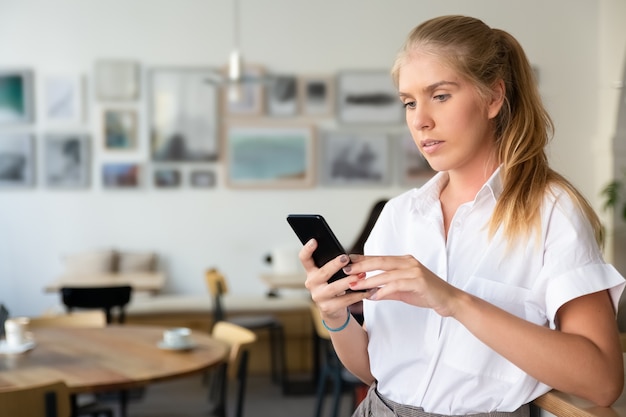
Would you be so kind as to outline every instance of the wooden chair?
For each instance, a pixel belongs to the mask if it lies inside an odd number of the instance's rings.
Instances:
[[[0,417],[70,417],[71,408],[70,405],[70,396],[68,388],[64,382],[54,382],[28,388],[14,389],[6,389],[0,390]]]
[[[339,409],[342,393],[349,391],[352,395],[352,403],[356,408],[356,388],[364,384],[360,380],[345,369],[334,350],[328,330],[324,326],[317,305],[311,302],[311,313],[319,347],[317,350],[321,355],[322,364],[318,381],[314,417],[319,417],[321,416],[326,395],[328,388],[327,384],[328,380],[332,381],[333,394],[332,416],[337,417],[339,414]]]
[[[270,315],[239,315],[227,318],[223,307],[222,296],[228,292],[228,286],[224,275],[220,273],[216,268],[210,268],[205,273],[205,280],[210,293],[214,297],[213,308],[213,324],[222,321],[228,321],[250,330],[254,331],[265,330],[269,331],[270,341],[270,357],[272,374],[271,375],[273,381],[282,385],[284,392],[287,388],[286,379],[286,371],[284,347],[284,330],[282,322],[274,316]]]
[[[226,417],[227,413],[227,393],[229,382],[234,380],[237,384],[237,389],[235,410],[234,417],[242,417],[243,411],[247,378],[248,360],[249,353],[248,346],[257,340],[256,334],[250,330],[235,324],[224,321],[218,321],[213,327],[211,334],[215,339],[222,341],[229,345],[230,349],[229,353],[224,363],[212,374],[213,378],[211,382],[210,391],[210,399],[214,406],[212,415],[219,417]]]
[[[90,310],[88,311],[72,312],[65,314],[45,315],[29,318],[29,329],[35,329],[48,327],[97,328],[105,327],[107,324],[105,311],[99,310]],[[72,415],[98,417],[103,416],[113,417],[114,414],[112,409],[93,401],[94,397],[89,394],[83,394],[89,397],[85,403],[84,398],[79,398],[75,395],[70,395],[72,411]]]
[[[29,328],[32,329],[55,326],[58,327],[104,327],[107,325],[106,316],[104,312],[100,310],[94,310],[92,311],[87,311],[73,312],[65,314],[45,315],[29,318]]]
[[[132,292],[132,287],[127,285],[121,286],[85,287],[62,287],[60,291],[61,293],[62,301],[69,313],[77,309],[101,309],[106,313],[107,323],[119,322],[120,323],[125,323],[125,309],[131,298]],[[114,317],[113,312],[117,308],[118,314]]]

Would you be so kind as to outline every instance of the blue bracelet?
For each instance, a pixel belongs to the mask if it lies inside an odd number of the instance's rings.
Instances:
[[[337,328],[332,328],[327,325],[323,319],[322,322],[323,325],[328,331],[333,332],[338,332],[346,328],[349,323],[351,316],[351,314],[348,308],[347,307],[347,311],[348,315],[346,320],[344,323],[344,324]]]

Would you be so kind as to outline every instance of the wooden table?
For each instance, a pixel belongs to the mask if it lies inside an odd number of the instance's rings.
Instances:
[[[207,334],[193,332],[192,337],[197,347],[187,351],[173,351],[160,349],[156,344],[161,340],[164,328],[156,326],[141,326],[121,325],[102,328],[40,328],[33,331],[35,340],[37,344],[35,348],[25,353],[14,355],[0,355],[0,390],[6,387],[27,387],[49,381],[62,380],[66,382],[72,394],[123,390],[146,385],[150,383],[185,376],[206,370],[220,363],[227,355],[228,347],[223,343],[213,339]]]
[[[533,403],[541,409],[553,414],[558,417],[626,417],[626,388],[615,403],[610,407],[601,407],[579,397],[553,390],[536,399]],[[624,354],[624,364],[626,373],[626,354]]]

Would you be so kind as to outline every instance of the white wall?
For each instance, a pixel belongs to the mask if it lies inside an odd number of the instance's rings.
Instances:
[[[114,192],[100,189],[99,167],[103,161],[129,159],[149,166],[144,89],[138,102],[126,105],[139,110],[142,127],[140,148],[128,157],[103,152],[100,130],[101,111],[109,104],[94,101],[89,88],[89,119],[81,128],[94,137],[94,184],[86,191],[52,191],[40,185],[26,191],[0,191],[0,302],[7,303],[13,314],[36,314],[55,303],[57,295],[43,295],[42,286],[61,272],[60,255],[100,247],[157,251],[162,257],[169,276],[167,292],[204,293],[203,269],[215,265],[226,272],[235,293],[262,293],[265,289],[258,275],[267,268],[262,259],[273,247],[298,244],[284,218],[289,212],[319,212],[324,214],[346,246],[351,244],[375,200],[400,193],[403,188],[316,188],[299,190],[235,190],[225,187],[223,163],[204,164],[218,171],[218,187],[200,191],[188,188],[164,191],[147,186],[138,191]],[[410,0],[321,0],[310,2],[287,0],[241,0],[241,44],[245,58],[275,71],[305,73],[334,73],[343,69],[388,68],[408,31],[422,20],[439,14],[462,13],[482,18],[490,25],[508,30],[522,42],[532,62],[539,67],[542,91],[558,129],[550,151],[554,166],[568,176],[595,203],[600,185],[593,155],[602,158],[590,138],[609,142],[605,129],[599,135],[599,78],[598,51],[601,22],[598,3],[592,0],[516,1],[481,0],[477,1],[453,0],[430,2]],[[34,67],[39,83],[44,74],[64,71],[84,73],[90,83],[94,61],[103,58],[126,58],[139,60],[144,70],[157,66],[223,66],[232,45],[232,3],[228,0],[0,0],[0,67]],[[39,134],[51,130],[39,122],[30,129]]]

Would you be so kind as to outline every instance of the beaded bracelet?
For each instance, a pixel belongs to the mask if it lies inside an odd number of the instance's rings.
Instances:
[[[349,323],[351,316],[351,314],[348,308],[347,307],[347,311],[348,315],[346,320],[344,323],[344,324],[337,328],[332,328],[327,325],[323,319],[322,322],[323,325],[328,331],[333,332],[338,332],[346,328]]]

